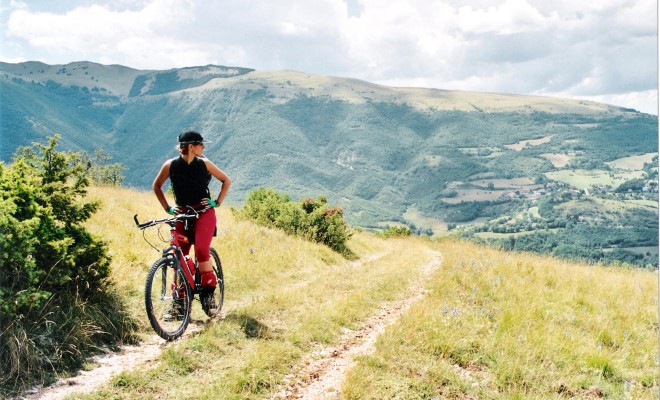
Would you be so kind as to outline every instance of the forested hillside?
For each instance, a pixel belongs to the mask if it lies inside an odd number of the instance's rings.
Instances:
[[[657,117],[632,110],[591,102],[519,95],[386,87],[348,78],[328,77],[290,71],[265,72],[235,67],[209,66],[160,71],[146,71],[83,62],[54,66],[38,63],[0,64],[0,110],[3,140],[0,158],[7,162],[15,147],[59,132],[63,145],[90,151],[100,146],[125,168],[125,185],[147,188],[164,159],[175,156],[176,136],[185,129],[196,129],[212,141],[205,153],[234,179],[228,202],[238,204],[256,187],[272,187],[294,196],[326,196],[331,203],[342,206],[350,223],[370,229],[402,224],[421,234],[443,235],[451,232],[511,248],[549,252],[559,256],[657,266],[657,157]],[[576,242],[575,237],[593,237],[599,240]]]

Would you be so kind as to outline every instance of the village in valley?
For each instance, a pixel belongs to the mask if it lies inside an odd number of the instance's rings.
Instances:
[[[480,179],[464,182],[451,182],[443,192],[446,197],[441,200],[457,208],[477,207],[482,214],[475,218],[447,224],[447,230],[452,234],[479,240],[498,243],[505,247],[537,250],[541,246],[546,246],[557,255],[569,248],[572,253],[583,253],[587,259],[591,257],[605,257],[625,254],[628,260],[638,260],[648,266],[657,266],[658,169],[656,153],[644,154],[607,163],[608,170],[564,169],[546,173],[533,180],[529,178],[499,179]]]

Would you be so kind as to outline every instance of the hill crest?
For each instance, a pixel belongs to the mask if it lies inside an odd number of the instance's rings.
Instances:
[[[311,96],[324,97],[360,104],[376,101],[409,105],[421,111],[432,111],[443,110],[473,112],[536,112],[594,114],[605,112],[624,113],[631,110],[592,101],[565,99],[541,96],[493,93],[411,87],[389,87],[351,78],[326,76],[294,71],[283,70],[281,71],[253,71],[246,74],[226,79],[215,79],[195,89],[200,91],[241,86],[255,88],[266,87],[277,96],[282,96],[276,100],[282,102],[290,100],[301,93]]]
[[[471,112],[536,112],[594,114],[606,112],[611,113],[627,113],[633,110],[591,101],[567,99],[542,96],[411,87],[390,87],[352,78],[328,76],[288,70],[259,71],[248,68],[211,65],[159,70],[141,70],[119,65],[106,65],[84,61],[52,65],[34,61],[15,64],[0,62],[0,71],[25,81],[45,82],[52,81],[63,85],[105,89],[108,94],[121,97],[129,96],[156,95],[182,90],[203,91],[225,88],[248,88],[257,89],[267,87],[275,96],[274,102],[287,101],[299,94],[314,96],[328,96],[333,99],[359,104],[375,101],[390,102],[408,105],[423,111],[449,110]]]

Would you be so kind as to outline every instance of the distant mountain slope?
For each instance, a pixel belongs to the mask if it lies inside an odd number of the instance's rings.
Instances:
[[[574,168],[608,170],[606,162],[629,156],[657,153],[657,117],[600,103],[543,97],[416,88],[392,88],[348,78],[322,76],[292,71],[256,71],[245,68],[217,66],[192,67],[165,71],[146,71],[82,62],[52,66],[32,62],[17,64],[0,63],[1,160],[8,161],[16,147],[60,132],[67,147],[91,150],[101,146],[126,167],[126,184],[147,188],[164,159],[175,156],[176,136],[185,129],[197,129],[212,141],[205,153],[234,178],[229,202],[241,202],[254,187],[267,186],[289,193],[295,197],[324,195],[345,209],[350,222],[366,226],[399,222],[424,227],[469,221],[504,213],[513,203],[501,201],[509,184],[484,180],[527,178],[531,182],[546,182],[549,174]]]
[[[67,86],[87,87],[91,91],[95,86],[99,91],[116,96],[123,96],[127,95],[137,77],[152,72],[138,70],[118,65],[104,65],[88,62],[75,62],[64,65],[50,65],[39,62],[27,62],[15,64],[0,62],[0,70],[6,74],[28,82],[33,81],[43,83],[50,81]]]
[[[151,72],[137,76],[129,93],[130,97],[161,94],[200,86],[212,79],[217,78],[228,78],[245,74],[253,70],[245,68],[232,68],[210,65],[203,67],[193,67],[163,71],[157,71]]]
[[[364,104],[370,102],[383,102],[409,105],[417,110],[430,112],[442,110],[457,111],[504,112],[519,111],[536,111],[552,113],[565,113],[594,114],[606,112],[620,112],[631,111],[599,103],[586,101],[561,99],[548,97],[433,89],[421,88],[400,88],[383,86],[355,79],[324,76],[292,71],[256,71],[249,74],[237,76],[232,79],[213,80],[199,89],[206,90],[216,88],[255,87],[264,86],[281,101],[290,100],[301,92],[307,92],[310,96],[321,97],[327,96],[333,99],[354,104]]]

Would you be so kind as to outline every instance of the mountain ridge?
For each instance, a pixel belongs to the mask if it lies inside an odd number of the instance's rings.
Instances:
[[[348,87],[362,87],[362,91],[354,91],[349,94],[345,91],[333,97],[339,100],[353,101],[362,104],[372,100],[368,94],[384,96],[386,100],[409,104],[421,110],[449,110],[487,112],[492,111],[517,111],[576,112],[630,111],[624,108],[583,100],[558,99],[553,97],[515,94],[481,92],[414,87],[389,87],[351,78],[335,77],[329,77],[293,71],[255,71],[237,78],[238,79],[248,79],[254,76],[263,79],[278,77],[289,80],[294,76],[304,83],[303,77],[307,77],[311,81],[306,89],[322,89],[324,94],[331,95],[335,93],[328,86],[343,84]],[[219,86],[229,85],[229,81],[218,81]]]
[[[176,90],[197,88],[203,90],[229,86],[233,77],[240,80],[253,78],[265,80],[277,78],[289,80],[296,77],[300,82],[303,76],[309,79],[307,89],[313,89],[325,80],[327,91],[327,85],[340,83],[348,87],[362,86],[367,90],[380,90],[381,94],[390,92],[392,97],[409,104],[415,105],[415,100],[420,101],[419,97],[431,99],[419,104],[419,108],[470,111],[521,110],[555,112],[575,111],[580,112],[639,112],[628,108],[585,100],[567,99],[545,96],[508,93],[484,92],[417,87],[396,87],[381,85],[358,79],[346,77],[321,75],[292,70],[259,71],[249,68],[224,66],[211,64],[204,66],[195,66],[162,70],[141,70],[117,64],[108,65],[84,61],[49,65],[35,60],[19,63],[0,62],[0,71],[14,75],[20,79],[44,82],[50,80],[62,84],[87,87],[91,90],[95,86],[107,89],[111,94],[130,97],[147,94],[163,94],[163,92],[152,93],[148,91],[136,92],[143,88],[136,84],[135,79],[146,79],[173,73],[184,78],[186,72],[198,73],[213,70],[220,71],[214,74],[209,72],[210,79],[197,81],[195,85]],[[127,80],[121,86],[107,85],[111,80],[104,76],[105,80],[101,81],[93,73],[104,75],[114,73]],[[357,99],[355,96],[342,97],[338,96],[340,100]],[[459,105],[450,103],[449,100],[459,100]],[[364,102],[371,99],[363,97],[359,98]],[[434,98],[439,101],[434,103]]]

